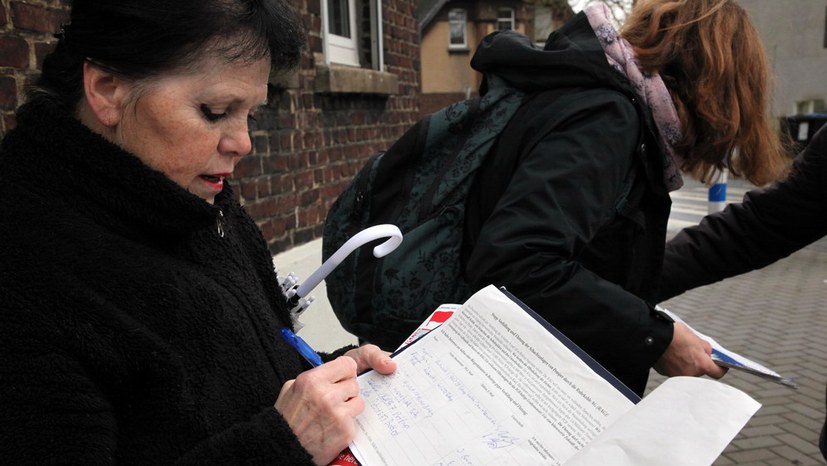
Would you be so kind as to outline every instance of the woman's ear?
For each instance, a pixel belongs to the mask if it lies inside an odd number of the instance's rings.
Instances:
[[[94,64],[87,61],[83,67],[84,95],[92,115],[98,124],[111,129],[120,123],[124,110],[128,88],[127,83],[112,73]]]

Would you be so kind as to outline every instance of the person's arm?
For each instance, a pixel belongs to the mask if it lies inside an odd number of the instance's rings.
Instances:
[[[119,420],[118,400],[93,378],[93,374],[106,369],[113,381],[122,375],[118,370],[90,365],[77,359],[67,347],[67,341],[73,337],[64,335],[58,325],[18,307],[19,302],[4,301],[3,324],[0,328],[0,395],[4,405],[0,422],[0,457],[15,463],[36,464],[54,463],[96,465],[117,463],[119,442],[128,441],[129,432],[124,432]],[[272,405],[266,406],[256,415],[192,446],[187,453],[177,459],[176,464],[234,464],[249,459],[277,459],[285,464],[312,464],[311,457]],[[90,345],[85,349],[91,352],[107,349],[95,346],[101,342],[77,340],[76,345]],[[174,419],[169,419],[169,428],[174,430]],[[278,387],[273,387],[275,401]],[[171,448],[159,445],[160,449]]]
[[[798,156],[790,173],[786,179],[767,188],[750,191],[742,203],[728,205],[724,211],[706,216],[699,225],[682,230],[666,246],[661,286],[658,295],[660,300],[668,299],[690,289],[763,267],[789,255],[827,234],[827,140],[827,126],[816,134],[807,148]]]
[[[114,384],[126,385],[120,366],[108,367],[113,355],[102,339],[90,339],[87,333],[73,331],[71,322],[55,322],[53,315],[36,312],[27,300],[12,296],[8,290],[0,290],[2,325],[0,329],[0,399],[5,404],[0,420],[0,458],[28,464],[58,463],[93,465],[112,464],[117,462],[120,442],[147,442],[147,438],[131,439],[118,417],[124,415],[123,404],[105,383],[110,378]],[[272,387],[274,404],[265,406],[245,420],[190,445],[164,445],[163,432],[157,431],[157,448],[182,451],[178,458],[169,458],[171,464],[185,465],[208,464],[235,464],[249,462],[274,462],[280,464],[314,464],[314,454],[319,464],[325,464],[347,445],[353,432],[353,417],[362,410],[355,380],[357,368],[372,367],[384,373],[392,372],[395,366],[380,349],[372,346],[348,351],[346,355],[311,371],[304,372],[284,385],[278,398],[280,387]],[[156,423],[175,429],[176,418],[156,419],[165,413],[160,406],[157,413],[145,413]],[[327,435],[324,444],[328,452],[312,441],[312,436],[323,431]],[[161,389],[155,380],[135,389],[150,391]],[[78,347],[91,356],[82,362],[73,354]],[[310,422],[301,430],[293,424],[298,417]],[[292,417],[283,415],[279,409],[291,410]],[[94,352],[101,352],[101,358],[94,358]],[[105,374],[103,381],[93,374]],[[345,393],[339,398],[331,393]]]
[[[614,216],[617,199],[633,159],[640,129],[639,117],[632,103],[624,96],[609,92],[592,92],[587,99],[570,99],[565,109],[555,104],[555,111],[547,112],[560,122],[519,163],[511,181],[493,212],[483,225],[466,267],[466,275],[473,289],[492,284],[504,286],[559,329],[611,371],[631,371],[644,375],[666,349],[672,338],[672,323],[659,318],[649,304],[615,284],[604,279],[578,262],[578,256],[602,227]],[[643,387],[629,387],[639,391]]]

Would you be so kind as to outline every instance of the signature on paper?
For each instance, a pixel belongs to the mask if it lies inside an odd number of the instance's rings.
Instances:
[[[519,441],[519,439],[511,434],[507,431],[498,431],[493,433],[487,434],[482,437],[483,442],[491,449],[498,449],[508,447],[513,445]]]

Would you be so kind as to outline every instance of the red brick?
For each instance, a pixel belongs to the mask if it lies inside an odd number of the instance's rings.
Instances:
[[[310,188],[313,186],[313,172],[303,172],[301,173],[296,173],[294,177],[296,189],[301,191],[302,190]]]
[[[42,68],[43,59],[52,51],[53,51],[57,43],[56,40],[52,42],[39,42],[35,44],[35,54],[36,66],[38,70]]]
[[[283,193],[283,187],[282,189],[283,184],[282,177],[275,176],[270,178],[269,183],[270,181],[269,191],[274,194],[279,194]]]
[[[235,190],[245,201],[249,202],[254,200],[258,197],[257,193],[256,184],[254,181],[246,180],[236,181],[237,188]]]
[[[16,80],[12,77],[0,77],[0,110],[13,111],[17,106],[18,101]]]
[[[234,178],[243,178],[253,176],[258,176],[262,174],[261,161],[261,157],[252,155],[242,158],[236,166],[234,172]]]
[[[275,210],[276,213],[280,213],[292,215],[297,205],[297,196],[291,192],[288,187],[288,190],[277,196],[275,198],[276,205]]]
[[[262,159],[262,168],[264,173],[271,174],[277,174],[286,172],[288,168],[288,157],[284,155],[280,154],[270,154],[270,155]]]
[[[29,64],[29,44],[23,39],[19,37],[5,36],[7,37],[0,37],[0,66],[22,69],[28,68]]]
[[[21,3],[22,2],[11,2],[11,15],[14,26],[19,30],[25,30],[44,33],[53,33],[59,31],[62,24],[67,23],[69,19],[68,12],[63,10]]]
[[[307,168],[309,166],[308,157],[306,153],[294,153],[287,156],[288,160],[288,166],[290,171],[294,171]]]
[[[272,199],[266,199],[262,200],[257,200],[246,205],[246,208],[252,217],[262,219],[273,216],[276,212],[276,201]]]
[[[319,201],[319,195],[320,193],[318,189],[312,189],[314,190],[307,191],[301,194],[300,199],[300,206],[308,206],[313,204]]]
[[[290,224],[286,219],[274,218],[276,219],[271,219],[263,223],[261,227],[262,232],[265,236],[265,238],[283,238],[286,231],[287,231]]]
[[[5,26],[7,25],[9,21],[6,6],[2,3],[0,3],[0,27]]]
[[[271,189],[270,177],[262,177],[257,180],[254,184],[256,188],[257,196],[258,198],[264,197],[268,197],[272,194]]]

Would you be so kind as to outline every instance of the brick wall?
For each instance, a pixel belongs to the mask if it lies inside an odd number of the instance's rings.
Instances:
[[[419,113],[419,50],[413,0],[382,0],[385,71],[398,75],[399,93],[389,96],[354,94],[321,94],[314,91],[317,61],[322,57],[320,0],[289,2],[300,13],[309,32],[308,43],[300,68],[285,87],[275,87],[271,90],[268,106],[257,114],[257,127],[252,133],[254,150],[238,164],[234,177],[239,198],[259,225],[271,249],[275,253],[320,237],[326,212],[337,196],[373,152],[386,148],[416,121]],[[52,35],[68,17],[66,0],[0,0],[0,137],[14,126],[13,109],[22,102],[24,88],[36,75],[43,57],[55,42]]]
[[[30,0],[26,1],[0,0],[0,137],[15,125],[14,110],[22,101],[25,87],[36,77],[44,56],[49,52],[56,41],[53,35],[68,18],[68,9],[64,1],[56,0]]]

